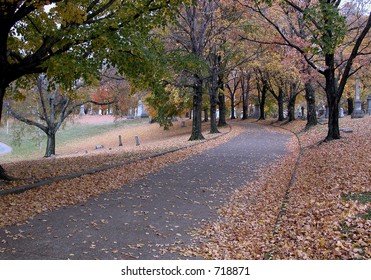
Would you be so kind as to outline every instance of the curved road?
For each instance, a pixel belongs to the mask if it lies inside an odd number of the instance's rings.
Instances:
[[[226,202],[234,189],[242,187],[257,176],[257,171],[261,165],[274,161],[277,157],[286,153],[285,143],[290,139],[289,135],[272,132],[253,124],[244,124],[247,130],[228,142],[176,163],[131,184],[123,186],[120,190],[91,199],[82,205],[78,205],[41,214],[23,225],[0,229],[0,259],[179,259],[184,258],[175,252],[169,252],[169,247],[190,244],[191,240],[190,231],[217,217],[217,209]]]

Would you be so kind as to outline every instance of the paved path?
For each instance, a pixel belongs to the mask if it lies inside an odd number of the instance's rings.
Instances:
[[[129,185],[123,186],[120,190],[88,200],[86,203],[38,215],[24,225],[0,229],[0,259],[170,259],[184,258],[176,252],[169,252],[169,247],[191,243],[190,231],[217,217],[217,208],[224,204],[233,190],[256,178],[256,172],[261,164],[271,162],[286,152],[284,144],[289,140],[289,135],[272,132],[253,124],[246,124],[247,130],[231,141],[167,167]]]

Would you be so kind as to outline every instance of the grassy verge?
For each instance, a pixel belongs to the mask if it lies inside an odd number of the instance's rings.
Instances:
[[[41,133],[41,138],[39,138],[39,134],[36,128],[25,125],[15,123],[11,125],[8,135],[7,132],[6,126],[0,127],[0,141],[12,147],[12,153],[0,157],[0,163],[32,159],[43,156],[45,152],[46,142],[46,137],[44,133]],[[69,123],[58,131],[56,136],[57,148],[60,148],[73,141],[85,139],[111,131],[120,128],[142,124],[148,121],[147,119],[135,119],[131,120],[122,120],[112,123],[89,124]]]

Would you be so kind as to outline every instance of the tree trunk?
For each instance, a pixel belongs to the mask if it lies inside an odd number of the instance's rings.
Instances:
[[[351,115],[353,113],[354,107],[353,103],[353,99],[352,97],[348,97],[347,99],[348,107],[348,115]]]
[[[248,101],[247,103],[248,99],[246,95],[245,94],[245,93],[243,93],[242,98],[242,120],[246,120],[248,115],[247,116],[248,105]]]
[[[5,82],[1,81],[0,82],[0,123],[1,125],[2,115],[3,108],[5,93],[7,86]]]
[[[334,67],[335,63],[333,53],[325,56],[327,68],[324,73],[326,81],[326,86],[325,88],[328,106],[329,111],[328,128],[328,133],[324,141],[329,141],[333,140],[340,139],[339,118],[339,104],[340,98],[338,98],[337,89],[337,82],[335,76],[335,72]]]
[[[5,95],[5,90],[6,92],[7,85],[4,81],[0,81],[0,124],[1,126],[2,117],[3,103]],[[6,174],[6,172],[0,164],[0,180],[9,181],[15,179]]]
[[[199,140],[203,140],[204,138],[202,134],[202,98],[203,90],[202,81],[198,79],[197,84],[194,88],[193,105],[193,112],[192,129],[191,138],[190,136],[189,141]]]
[[[233,93],[231,93],[231,115],[230,119],[236,119],[235,112],[234,113],[235,105],[235,94]]]
[[[217,97],[218,92],[218,88],[213,88],[210,92],[210,132],[211,134],[220,133],[220,132],[217,128],[216,114],[217,104],[218,103],[217,101],[218,95]]]
[[[248,118],[248,99],[250,92],[250,82],[251,76],[249,73],[248,75],[244,77],[241,81],[242,95],[242,119],[244,120]]]
[[[305,96],[307,104],[307,120],[306,129],[308,129],[318,124],[317,119],[315,107],[315,91],[313,86],[311,82],[309,81],[305,83]]]
[[[295,120],[295,100],[292,98],[290,98],[288,103],[287,106],[287,113],[288,121],[291,122]]]
[[[261,98],[259,103],[260,111],[260,115],[258,120],[265,120],[265,103],[267,95],[268,88],[268,84],[266,80],[264,80],[263,83],[263,87],[261,93]]]
[[[208,113],[208,109],[204,109],[204,122],[208,122],[209,120]]]
[[[277,103],[278,101],[278,121],[283,121],[284,119],[284,105],[283,94],[283,90],[280,86],[279,88],[279,92],[278,97]]]
[[[56,139],[56,133],[55,135],[54,131],[49,131],[47,134],[47,143],[46,152],[44,156],[46,158],[50,157],[54,155],[55,155]]]
[[[219,114],[218,127],[222,127],[227,125],[226,118],[226,110],[225,97],[224,93],[219,93],[218,96]]]

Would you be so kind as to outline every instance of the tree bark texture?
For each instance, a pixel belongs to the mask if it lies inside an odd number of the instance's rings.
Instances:
[[[202,103],[203,85],[202,80],[198,80],[197,84],[194,88],[193,103],[193,112],[192,129],[191,138],[190,136],[189,141],[199,140],[203,140],[204,136],[202,134]]]
[[[308,129],[318,124],[316,113],[315,102],[315,91],[313,86],[311,82],[309,81],[305,83],[305,96],[307,104],[307,120],[306,129]]]
[[[267,95],[268,88],[268,84],[267,80],[264,79],[263,82],[263,86],[261,90],[261,96],[259,102],[260,111],[260,115],[258,120],[265,120],[265,103]]]
[[[353,112],[354,108],[353,99],[352,97],[348,97],[347,99],[348,107],[348,115],[351,115]]]
[[[284,119],[284,104],[283,95],[283,91],[282,87],[279,87],[278,100],[277,98],[278,108],[278,121],[283,121]]]
[[[216,114],[217,106],[218,100],[217,102],[218,94],[218,88],[214,88],[212,87],[210,91],[210,133],[212,134],[216,133],[220,133],[218,129],[217,130],[217,125]]]
[[[333,54],[329,54],[325,56],[326,64],[327,68],[324,72],[326,83],[325,89],[326,93],[328,107],[329,111],[328,122],[328,133],[324,141],[329,141],[337,139],[340,139],[339,118],[339,103],[340,99],[338,94],[337,85],[337,81],[335,75],[335,59]]]
[[[47,144],[46,151],[44,157],[48,158],[56,154],[55,152],[56,150],[56,133],[52,131],[49,131],[47,134]]]

